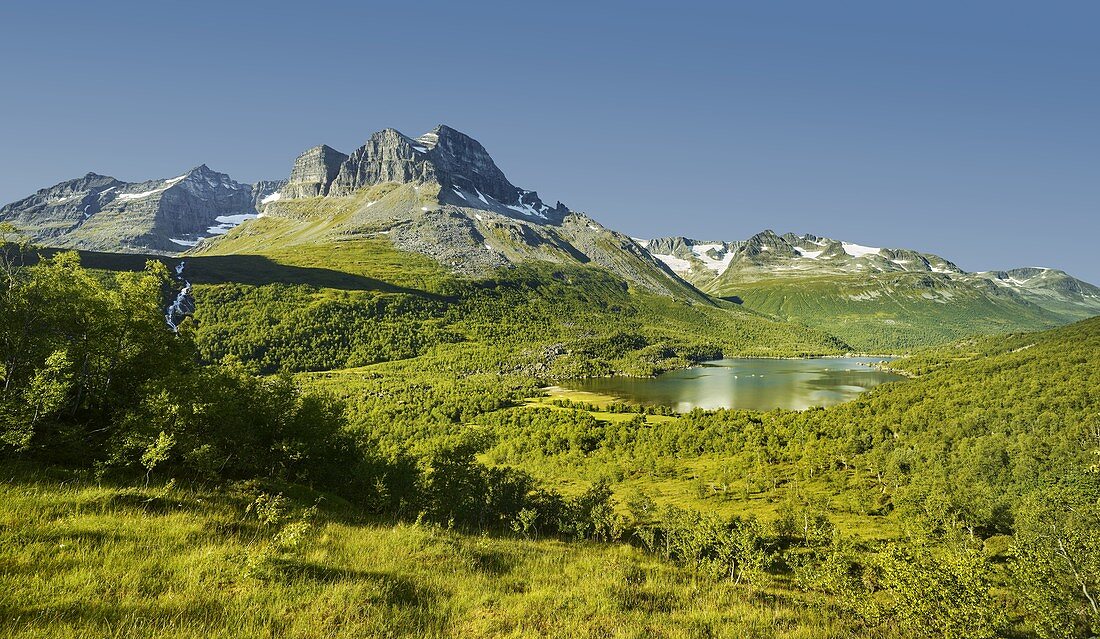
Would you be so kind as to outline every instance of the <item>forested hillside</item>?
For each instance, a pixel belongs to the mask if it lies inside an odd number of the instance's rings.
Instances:
[[[503,369],[553,376],[621,374],[647,375],[718,355],[788,356],[843,353],[849,346],[826,332],[772,319],[719,301],[673,298],[641,289],[600,268],[537,261],[491,271],[486,277],[472,279],[453,275],[428,258],[396,250],[384,239],[361,239],[321,250],[274,249],[262,254],[202,255],[186,258],[186,269],[195,285],[197,341],[205,357],[215,362],[228,355],[256,364],[263,373],[333,370],[429,354],[428,360],[447,356],[449,345],[461,344],[497,358],[481,370],[496,373]]]
[[[1100,319],[1046,332],[970,340],[898,362],[914,379],[882,386],[847,404],[802,412],[696,411],[682,416],[599,398],[584,402],[540,397],[539,386],[558,374],[620,372],[644,374],[741,347],[816,352],[829,338],[742,312],[641,294],[599,271],[532,266],[468,285],[448,278],[384,277],[387,252],[338,254],[343,265],[255,260],[251,271],[223,256],[188,260],[200,311],[173,333],[165,324],[162,307],[180,285],[158,261],[141,271],[90,271],[71,253],[42,259],[8,246],[0,302],[0,347],[4,380],[0,410],[0,629],[27,636],[263,636],[312,632],[332,636],[386,635],[919,637],[1086,636],[1099,632],[1100,548]]]

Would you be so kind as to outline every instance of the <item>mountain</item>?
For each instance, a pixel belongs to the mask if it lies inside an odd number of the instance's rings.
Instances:
[[[808,275],[906,272],[963,274],[962,270],[948,260],[932,254],[905,249],[882,249],[811,235],[797,235],[790,233],[780,236],[769,229],[746,240],[732,241],[701,241],[680,237],[660,238],[643,242],[649,251],[678,273],[706,289],[720,292],[731,284],[782,276],[804,276]]]
[[[458,274],[484,276],[494,269],[535,260],[564,264],[588,264],[602,267],[641,289],[708,305],[712,301],[625,235],[612,231],[561,203],[546,205],[535,192],[514,186],[478,141],[443,124],[415,139],[391,128],[378,131],[350,155],[321,144],[302,153],[295,161],[287,179],[244,185],[203,165],[175,178],[130,183],[92,173],[45,189],[0,209],[0,221],[9,222],[35,243],[50,247],[123,252],[179,253],[193,249],[212,254],[326,247],[360,238],[386,237],[400,250],[427,255]],[[217,242],[210,241],[261,215],[272,219],[243,226],[238,233]]]
[[[52,247],[129,252],[175,253],[196,245],[201,239],[222,234],[243,221],[258,216],[257,204],[283,186],[283,182],[262,182],[252,185],[239,183],[227,176],[202,165],[173,178],[130,183],[93,173],[43,189],[28,197],[0,208],[0,221],[10,223],[34,242]]]
[[[186,253],[194,255],[261,255],[296,264],[340,261],[386,242],[392,269],[412,269],[413,256],[425,256],[451,274],[479,279],[491,276],[498,268],[530,264],[597,267],[621,279],[623,285],[692,304],[732,306],[715,297],[739,304],[740,309],[822,330],[859,351],[892,352],[982,333],[1042,329],[1100,313],[1100,289],[1058,270],[1037,269],[967,273],[944,257],[908,249],[870,247],[820,236],[764,231],[742,241],[701,241],[678,236],[636,241],[559,202],[547,204],[536,191],[515,186],[477,140],[446,125],[414,137],[388,127],[373,134],[349,154],[323,144],[306,150],[292,164],[287,179],[242,184],[203,165],[175,178],[129,183],[93,173],[48,188],[0,209],[0,221],[11,223],[31,239],[46,246],[120,252]],[[361,258],[358,263],[339,262],[337,270],[363,270]]]
[[[1073,277],[1063,271],[1049,268],[1025,267],[1007,271],[985,272],[976,273],[975,276],[992,282],[996,285],[1012,291],[1040,306],[1054,311],[1073,319],[1084,319],[1100,314],[1100,287],[1096,286]]]
[[[944,257],[908,249],[871,247],[813,235],[777,234],[768,229],[742,241],[701,241],[677,236],[639,241],[648,251],[684,278],[710,294],[735,301],[753,310],[827,329],[855,347],[875,351],[907,349],[918,344],[950,340],[977,333],[1041,329],[1100,314],[1100,289],[1052,269],[1018,269],[1006,272],[967,273]]]
[[[629,238],[558,202],[551,206],[543,202],[536,192],[514,186],[478,141],[448,126],[441,125],[415,139],[391,128],[373,133],[365,144],[348,155],[323,144],[305,151],[295,161],[286,185],[263,206],[264,217],[199,247],[203,254],[222,254],[313,247],[370,238],[386,237],[399,250],[427,255],[454,272],[474,276],[486,275],[494,269],[535,260],[563,264],[586,264],[600,266],[636,286],[655,293],[710,304],[709,299]]]

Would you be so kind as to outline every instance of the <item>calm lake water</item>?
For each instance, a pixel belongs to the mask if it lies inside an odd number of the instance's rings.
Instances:
[[[707,362],[697,367],[664,373],[655,378],[632,378],[620,377],[571,380],[560,383],[563,388],[604,394],[643,404],[671,406],[684,413],[696,407],[703,409],[734,408],[761,410],[780,408],[800,410],[815,406],[827,406],[850,400],[878,384],[903,379],[900,375],[882,371],[870,366],[888,358],[832,358],[783,360],[761,359],[724,359]]]

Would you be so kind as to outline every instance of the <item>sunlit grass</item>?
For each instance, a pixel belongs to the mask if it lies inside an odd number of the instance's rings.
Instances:
[[[0,636],[73,637],[548,637],[830,637],[849,630],[779,582],[737,586],[672,566],[628,545],[482,536],[411,523],[360,523],[344,509],[324,508],[301,546],[272,555],[266,570],[256,573],[255,564],[271,544],[272,530],[245,512],[256,487],[227,492],[158,487],[137,490],[95,484],[87,475],[31,472],[25,467],[4,466],[0,494]]]

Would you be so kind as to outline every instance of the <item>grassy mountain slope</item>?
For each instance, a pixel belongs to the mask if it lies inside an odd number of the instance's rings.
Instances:
[[[843,345],[825,333],[775,321],[733,307],[695,304],[635,289],[600,268],[533,263],[497,272],[493,277],[474,280],[452,276],[427,259],[396,251],[385,240],[361,240],[323,258],[314,255],[303,261],[291,253],[263,256],[268,271],[319,272],[326,278],[310,284],[203,283],[204,261],[224,258],[196,257],[187,266],[195,269],[196,322],[199,343],[213,360],[230,353],[267,371],[331,370],[446,351],[462,343],[487,355],[496,365],[485,364],[487,370],[511,370],[537,376],[622,373],[645,375],[695,359],[725,353],[772,355],[841,352]],[[228,256],[228,262],[248,263],[252,256]]]
[[[384,183],[357,190],[349,195],[290,199],[267,205],[263,218],[242,225],[222,238],[201,245],[196,252],[203,254],[260,253],[291,249],[325,252],[331,245],[366,238],[386,238],[400,250],[430,256],[448,270],[470,276],[484,276],[496,268],[530,261],[598,265],[638,286],[660,294],[706,303],[710,301],[628,238],[605,228],[583,215],[569,212],[557,223],[519,219],[514,211],[492,201],[450,195],[441,198],[439,184]]]
[[[532,227],[482,210],[451,208],[441,212],[430,186],[384,184],[344,197],[290,199],[186,257],[186,276],[196,285],[198,340],[212,360],[231,354],[268,372],[332,370],[431,354],[460,344],[473,345],[495,363],[487,371],[505,370],[539,376],[621,373],[643,375],[721,353],[772,356],[840,353],[848,347],[824,331],[776,321],[728,303],[711,300],[671,274],[618,246],[616,236],[585,222],[585,241],[605,244],[604,258],[617,261],[618,269],[574,256],[576,237],[556,241],[553,234],[570,232],[570,223],[531,239]],[[402,227],[417,226],[415,237],[426,237],[424,228],[453,229],[436,223],[442,216],[496,249],[479,249],[491,260],[510,253],[514,259],[480,265],[477,276],[455,273],[444,256],[400,249]],[[425,217],[402,218],[410,210]]]
[[[784,276],[726,285],[712,291],[717,295],[736,296],[745,308],[830,331],[858,350],[870,352],[904,352],[920,346],[950,342],[967,336],[1049,328],[1070,320],[1024,299],[1015,293],[988,285],[962,284],[946,275],[925,273],[871,273],[859,275]]]
[[[740,242],[701,242],[680,237],[660,238],[646,242],[647,249],[680,275],[709,294],[741,302],[746,308],[831,331],[859,350],[878,352],[904,352],[918,346],[940,344],[972,335],[1043,329],[1094,316],[1100,311],[1100,289],[1057,270],[1032,268],[1004,272],[966,273],[945,258],[912,250],[869,247],[812,235],[778,234],[766,230]]]
[[[269,227],[288,228],[292,221],[264,217],[239,227],[227,238],[240,253],[219,256],[210,251],[182,258],[196,301],[196,314],[188,323],[205,355],[213,362],[230,355],[264,373],[335,370],[417,357],[445,361],[459,351],[478,372],[544,378],[619,373],[643,376],[719,355],[787,356],[843,353],[848,347],[825,332],[776,321],[723,302],[703,303],[657,294],[630,284],[599,267],[538,262],[493,270],[479,279],[454,274],[430,257],[397,249],[383,236],[363,236],[320,244],[298,245],[299,234],[283,240]],[[143,267],[145,256],[85,252],[88,267],[112,270],[135,270]],[[180,261],[158,257],[173,269]]]

